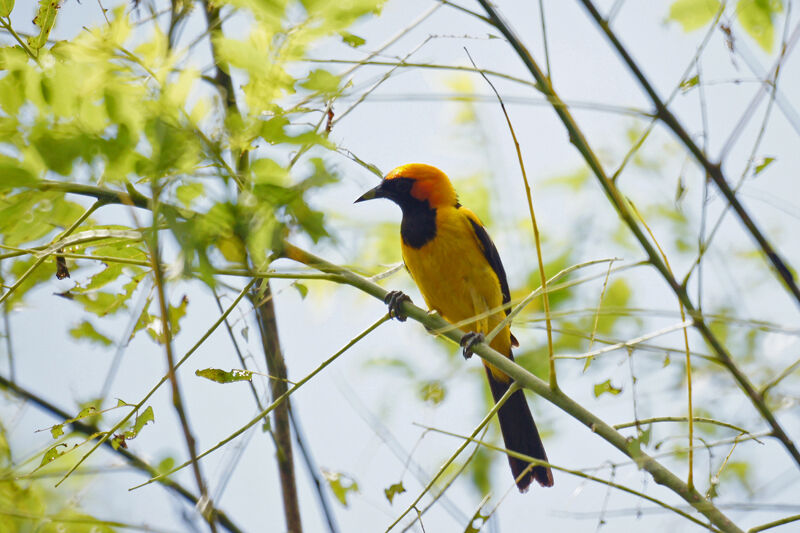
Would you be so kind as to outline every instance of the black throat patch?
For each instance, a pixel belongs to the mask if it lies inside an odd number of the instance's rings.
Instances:
[[[412,248],[416,249],[420,248],[431,240],[436,236],[436,209],[431,208],[426,200],[423,202],[412,198],[411,201],[401,203],[400,205],[403,212],[403,216],[401,224],[401,237],[404,244]]]

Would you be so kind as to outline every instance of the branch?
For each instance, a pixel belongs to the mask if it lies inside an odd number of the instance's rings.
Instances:
[[[625,197],[607,175],[598,157],[591,148],[577,124],[534,59],[510,27],[500,16],[488,0],[478,0],[490,16],[495,26],[502,32],[536,80],[569,133],[570,142],[577,148],[598,180],[608,198],[647,254],[650,263],[657,269],[684,306],[688,315],[694,318],[694,327],[711,347],[718,361],[727,369],[761,415],[771,427],[775,438],[779,439],[796,463],[800,466],[800,452],[779,423],[761,395],[746,375],[737,366],[723,345],[700,316],[683,285],[672,275],[655,248],[650,242],[640,226]]]
[[[707,518],[721,531],[742,533],[740,529],[713,504],[693,488],[688,486],[670,471],[653,458],[635,447],[620,433],[558,389],[551,389],[547,383],[485,344],[481,342],[474,351],[483,359],[514,379],[520,386],[534,392],[582,423],[627,456],[635,460],[638,466],[650,473],[656,482],[669,488]],[[382,301],[389,293],[377,284],[348,270],[328,262],[286,242],[281,254],[285,257],[325,272],[339,275],[348,284]],[[438,315],[429,313],[405,300],[401,305],[404,314],[423,325],[430,331],[435,331],[458,344],[465,333],[454,327]]]

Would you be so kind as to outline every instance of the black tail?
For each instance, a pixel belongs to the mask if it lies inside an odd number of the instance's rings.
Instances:
[[[498,411],[498,417],[506,449],[520,453],[547,462],[547,457],[540,437],[524,395],[524,391],[520,389],[509,397],[505,403]],[[534,478],[541,486],[550,487],[554,484],[551,468],[543,466],[532,466],[523,477],[519,477],[531,463],[514,457],[508,456],[510,466],[520,492],[526,492]],[[488,367],[485,367],[494,401],[497,402],[509,388],[510,384],[497,380],[492,374]]]

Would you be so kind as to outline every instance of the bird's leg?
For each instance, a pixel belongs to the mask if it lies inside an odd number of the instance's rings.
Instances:
[[[473,348],[477,345],[481,343],[485,340],[485,336],[481,333],[475,332],[468,332],[461,338],[460,344],[462,347],[462,353],[465,359],[469,359],[473,353]]]
[[[384,302],[388,305],[390,318],[395,318],[401,322],[407,320],[407,315],[402,311],[400,307],[403,301],[411,302],[411,299],[404,292],[397,290],[393,290],[388,293],[384,299]]]

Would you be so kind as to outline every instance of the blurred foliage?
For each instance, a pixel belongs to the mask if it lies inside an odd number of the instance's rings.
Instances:
[[[730,3],[734,15],[741,26],[750,37],[766,52],[772,52],[774,45],[775,26],[779,15],[783,13],[783,0],[739,0]],[[684,31],[689,32],[703,27],[710,22],[719,11],[722,4],[719,0],[674,0],[670,6],[668,18],[679,23]]]
[[[76,502],[72,492],[56,491],[52,489],[52,481],[46,477],[24,477],[19,466],[12,460],[12,451],[7,440],[5,427],[0,426],[0,531],[7,533],[26,533],[41,532],[54,533],[65,531],[80,533],[108,533],[118,530],[109,524],[84,513]]]

